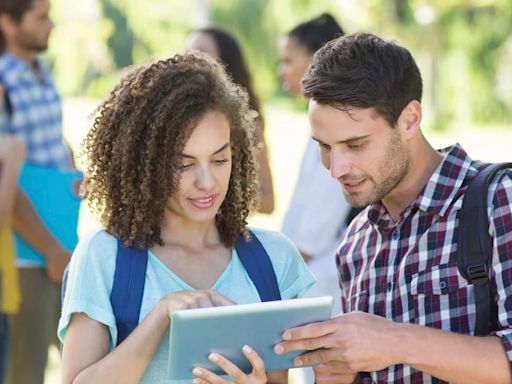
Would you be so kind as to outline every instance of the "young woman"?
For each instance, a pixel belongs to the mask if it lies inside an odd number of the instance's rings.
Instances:
[[[235,83],[245,88],[249,96],[249,106],[259,114],[256,120],[256,131],[259,149],[257,158],[258,168],[258,175],[260,187],[260,205],[258,209],[260,213],[272,213],[274,209],[274,198],[272,178],[264,135],[264,123],[260,101],[253,88],[251,75],[243,57],[241,49],[239,45],[233,36],[225,30],[215,27],[208,27],[193,31],[189,36],[187,40],[187,44],[188,48],[194,49],[202,51],[219,60],[224,65],[227,72]]]
[[[85,184],[88,196],[100,214],[104,228],[81,240],[72,258],[58,334],[63,344],[63,383],[166,383],[170,316],[174,310],[260,301],[259,295],[242,264],[233,245],[240,236],[247,237],[246,216],[257,204],[258,189],[255,165],[254,113],[249,108],[247,93],[229,80],[221,65],[207,55],[198,52],[179,55],[130,72],[100,107],[94,124],[85,141],[85,151],[89,162]],[[127,246],[149,248],[139,326],[116,347],[118,333],[110,299],[114,275],[118,239]],[[302,295],[314,280],[291,242],[278,233],[253,229],[254,233],[267,251],[274,269],[282,299],[287,299]],[[287,379],[282,373],[266,373],[263,364],[255,352],[249,349],[245,353],[255,370],[245,375],[220,356],[217,364],[239,382],[259,383]],[[195,383],[228,382],[206,370],[194,371]]]

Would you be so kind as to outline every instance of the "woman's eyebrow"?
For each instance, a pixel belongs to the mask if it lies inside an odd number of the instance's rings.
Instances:
[[[217,154],[223,151],[229,147],[230,143],[228,142],[225,144],[217,150],[211,155],[213,155]],[[196,158],[194,156],[183,153],[182,153],[179,155],[183,158],[187,158],[194,159]]]

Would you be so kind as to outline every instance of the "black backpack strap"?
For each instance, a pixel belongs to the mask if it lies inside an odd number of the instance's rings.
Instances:
[[[262,302],[267,301],[281,300],[280,292],[275,273],[270,259],[265,249],[253,232],[249,231],[252,238],[246,242],[242,235],[236,241],[235,246],[238,256],[255,286]]]
[[[117,326],[117,346],[135,329],[139,322],[140,312],[144,289],[147,264],[148,260],[148,248],[141,249],[134,247],[126,247],[121,240],[118,240],[118,246],[113,285],[110,299]]]
[[[0,77],[0,86],[2,86],[4,95],[3,100],[2,99],[3,106],[0,107],[0,111],[4,110],[7,116],[7,121],[11,122],[13,114],[14,113],[12,103],[8,93],[6,85],[1,76]]]
[[[348,227],[348,226],[352,221],[361,211],[365,209],[365,207],[351,207],[351,208],[346,217],[345,222],[345,226]]]
[[[459,215],[457,260],[459,272],[470,283],[474,284],[474,289],[476,313],[475,336],[485,336],[489,334],[489,330],[497,326],[497,309],[492,297],[491,286],[489,282],[489,271],[491,267],[492,259],[493,239],[488,235],[489,221],[487,210],[488,188],[497,172],[505,168],[512,168],[512,163],[501,163],[497,164],[489,164],[479,171],[469,184],[463,200],[463,204]]]

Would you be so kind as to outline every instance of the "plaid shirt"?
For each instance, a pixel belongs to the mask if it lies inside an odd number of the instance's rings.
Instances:
[[[36,60],[33,67],[7,52],[0,56],[0,82],[6,91],[10,105],[9,109],[4,101],[3,112],[0,121],[0,132],[9,133],[23,141],[26,146],[26,162],[63,169],[70,168],[70,159],[68,151],[63,141],[62,132],[62,118],[61,101],[49,72]]]
[[[464,334],[473,334],[475,321],[475,309],[473,285],[468,283],[459,273],[457,265],[457,234],[458,214],[468,182],[483,164],[471,160],[459,144],[441,151],[444,158],[418,197],[405,209],[397,223],[392,220],[382,203],[378,202],[371,205],[354,220],[338,250],[337,261],[342,292],[342,307],[344,312],[361,311],[385,317],[397,322],[416,324]],[[489,232],[493,239],[493,267],[491,273],[491,282],[499,314],[499,329],[495,334],[500,337],[510,361],[512,358],[512,171],[503,169],[489,188],[488,211],[490,222]],[[395,365],[381,371],[361,374],[363,383],[442,383],[443,381],[404,365]]]

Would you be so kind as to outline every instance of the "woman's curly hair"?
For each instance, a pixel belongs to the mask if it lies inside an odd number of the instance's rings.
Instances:
[[[100,218],[107,231],[126,244],[142,247],[163,244],[161,229],[165,205],[170,196],[177,190],[181,172],[180,155],[186,142],[197,124],[208,111],[222,112],[230,122],[232,157],[232,170],[227,194],[216,217],[216,223],[222,243],[230,247],[241,234],[247,238],[246,221],[249,212],[257,208],[258,200],[258,191],[255,154],[254,120],[257,114],[250,110],[246,91],[231,81],[220,64],[202,53],[192,51],[131,70],[98,108],[93,126],[84,141],[82,149],[88,161],[84,187],[91,205]]]

